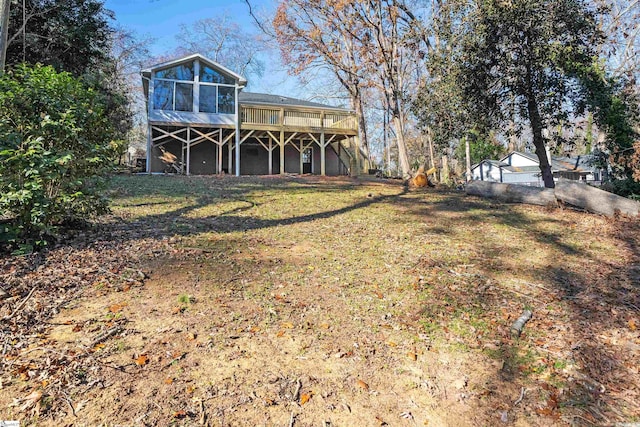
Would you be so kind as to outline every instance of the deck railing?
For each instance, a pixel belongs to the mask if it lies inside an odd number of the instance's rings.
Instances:
[[[357,129],[357,120],[355,115],[347,113],[326,112],[316,111],[281,110],[272,108],[268,108],[248,106],[242,106],[242,123],[247,124],[275,126],[281,126],[307,128],[343,130],[352,131]]]

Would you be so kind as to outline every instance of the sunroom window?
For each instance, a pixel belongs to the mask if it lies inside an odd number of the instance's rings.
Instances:
[[[209,113],[217,113],[217,85],[208,85],[200,84],[200,100],[199,111]]]
[[[180,65],[165,69],[164,70],[156,71],[156,78],[176,80],[190,81],[194,81],[194,62],[189,63]]]
[[[155,72],[154,81],[153,106],[155,110],[179,111],[188,112],[198,111],[203,113],[218,114],[235,114],[235,80],[228,76],[200,62],[199,75],[195,75],[196,66],[195,61],[160,70]],[[194,95],[195,83],[199,88],[199,105],[194,105]]]
[[[200,81],[206,83],[210,83],[227,84],[232,85],[235,83],[234,80],[203,64],[200,68]]]
[[[225,114],[235,114],[235,89],[232,87],[218,86],[218,113]]]

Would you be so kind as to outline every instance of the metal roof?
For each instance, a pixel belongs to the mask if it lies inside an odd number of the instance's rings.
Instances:
[[[293,106],[318,109],[325,109],[346,112],[351,112],[351,110],[310,101],[302,100],[285,96],[259,93],[247,92],[243,91],[239,93],[239,100],[241,104],[254,104],[280,106]]]

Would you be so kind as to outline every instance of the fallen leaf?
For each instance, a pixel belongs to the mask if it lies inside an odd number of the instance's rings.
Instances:
[[[390,341],[386,343],[391,347],[396,347],[397,345],[398,344],[392,341]]]
[[[313,394],[312,392],[308,392],[310,393],[305,393],[301,394],[300,399],[300,404],[303,405],[308,402],[311,398]]]
[[[98,351],[104,348],[107,345],[104,343],[98,343],[100,344],[96,344],[93,348],[94,351]]]
[[[285,333],[284,330],[280,330],[279,332],[278,330],[277,337],[281,337],[284,336]]]
[[[379,291],[374,291],[375,295],[380,299],[384,299],[384,295]]]
[[[293,329],[294,327],[294,325],[290,322],[286,322],[282,323],[282,328],[287,329]]]
[[[365,390],[365,391],[369,391],[369,385],[365,382],[359,379],[356,381],[356,385],[361,388]]]
[[[188,333],[187,336],[187,340],[189,341],[193,341],[197,338],[197,334],[195,333]]]
[[[190,386],[188,387],[187,387],[185,391],[186,391],[187,394],[191,394],[195,391],[196,387],[194,386]]]
[[[73,327],[72,331],[74,332],[78,332],[82,330],[83,329],[83,325],[81,324],[77,324]]]
[[[407,353],[408,356],[411,360],[416,361],[417,359],[417,354],[414,352],[412,351]]]
[[[186,417],[186,411],[182,410],[178,410],[180,411],[175,411],[173,414],[173,418],[180,419]]]
[[[257,326],[253,326],[250,330],[251,333],[256,333],[260,331],[261,329],[261,328]]]
[[[110,306],[109,307],[109,312],[114,313],[116,313],[120,311],[125,307],[128,305],[126,304],[128,303],[124,302],[119,304],[114,304]]]
[[[635,331],[637,329],[637,325],[636,324],[635,319],[630,319],[628,322],[629,329],[633,331]]]
[[[164,380],[164,383],[167,384],[172,384],[174,380],[173,378],[168,378]]]
[[[324,329],[329,329],[329,324],[327,323],[321,323],[319,326]]]
[[[135,363],[139,366],[142,366],[148,363],[148,357],[146,354],[142,354],[135,359]]]

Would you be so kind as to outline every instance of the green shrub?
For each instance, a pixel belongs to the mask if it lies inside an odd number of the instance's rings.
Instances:
[[[120,142],[114,140],[115,132],[105,114],[104,102],[101,95],[66,73],[58,73],[51,67],[22,65],[0,76],[0,216],[4,222],[0,227],[0,245],[28,247],[42,244],[56,234],[58,227],[69,222],[82,221],[93,215],[104,213],[108,207],[100,192],[104,179],[112,165],[113,154],[118,150]]]

